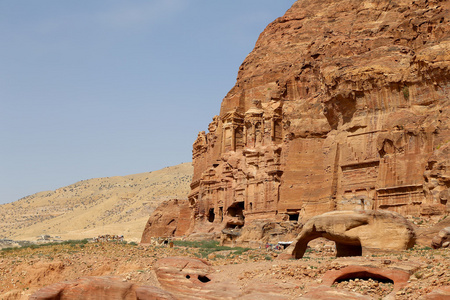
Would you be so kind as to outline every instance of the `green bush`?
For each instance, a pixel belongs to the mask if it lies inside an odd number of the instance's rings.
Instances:
[[[403,90],[403,95],[406,100],[409,100],[410,95],[409,92],[409,88],[408,86],[404,86],[402,92]]]

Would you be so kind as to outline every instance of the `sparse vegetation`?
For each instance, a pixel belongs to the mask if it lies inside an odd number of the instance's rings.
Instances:
[[[199,248],[198,252],[197,257],[206,258],[209,254],[220,251],[225,251],[227,250],[232,251],[232,255],[241,255],[245,252],[251,250],[251,248],[236,247],[220,246],[218,241],[211,240],[206,240],[204,241],[174,241],[174,245],[181,247],[194,248]]]
[[[0,229],[0,238],[19,240],[35,240],[40,236],[46,234],[53,236],[57,235],[65,239],[79,239],[88,236],[81,231],[92,230],[100,227],[102,232],[109,232],[117,234],[123,234],[128,240],[136,240],[140,238],[142,233],[142,226],[147,220],[149,215],[162,201],[174,198],[183,198],[188,193],[190,181],[192,177],[192,166],[189,162],[184,164],[153,172],[124,176],[83,180],[69,186],[63,187],[53,191],[47,191],[28,196],[9,204],[0,205],[0,218],[3,224]],[[68,232],[75,232],[78,228],[80,233],[74,233],[68,234]],[[120,231],[127,227],[127,232]]]
[[[407,100],[409,100],[410,97],[409,88],[408,86],[404,86],[402,90],[404,98]]]

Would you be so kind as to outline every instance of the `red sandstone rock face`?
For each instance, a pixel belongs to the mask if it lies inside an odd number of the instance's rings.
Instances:
[[[141,239],[141,243],[150,243],[152,237],[172,237],[184,235],[189,228],[191,215],[191,211],[189,208],[189,202],[185,200],[172,199],[164,202],[160,204],[150,217],[145,228]]]
[[[306,295],[298,298],[295,300],[370,300],[375,299],[366,295],[362,295],[357,293],[343,290],[338,290],[325,286],[319,286],[311,291]]]
[[[178,258],[172,257],[159,260],[155,265],[155,269],[158,280],[163,288],[169,291],[180,299],[238,299],[239,293],[234,284],[215,282],[213,273],[214,269],[205,261],[199,259],[185,258]]]
[[[94,300],[101,299],[140,300],[151,299],[170,300],[175,299],[171,294],[155,287],[140,287],[128,282],[122,282],[120,279],[111,277],[87,277],[71,282],[58,283],[46,287],[38,291],[31,296],[30,299],[35,300],[87,300],[91,299]]]
[[[419,300],[435,300],[450,299],[450,286],[444,286],[434,290],[430,293],[426,295],[419,298]]]
[[[307,218],[332,210],[365,209],[385,209],[412,215],[441,213],[449,209],[448,149],[450,140],[450,76],[450,1],[426,0],[367,1],[351,0],[299,0],[280,18],[271,23],[260,36],[254,49],[240,67],[236,84],[223,100],[220,115],[214,118],[207,133],[201,131],[193,147],[194,175],[189,198],[194,215],[192,232],[220,231],[225,227],[234,229],[254,220],[270,219],[279,221]]]
[[[231,299],[258,299],[279,300],[286,299],[286,295],[282,294],[282,288],[276,284],[266,284],[259,282],[250,284],[241,290],[236,278],[218,279],[215,274],[216,270],[205,261],[200,259],[177,257],[170,257],[159,260],[156,264],[155,267],[156,274],[162,288],[170,292],[178,299],[208,299],[212,300]]]

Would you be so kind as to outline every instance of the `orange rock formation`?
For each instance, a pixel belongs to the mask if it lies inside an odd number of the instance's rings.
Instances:
[[[187,200],[172,199],[162,202],[156,209],[149,218],[143,232],[140,242],[146,244],[151,243],[151,237],[174,237],[183,236],[189,228],[191,214]]]
[[[194,173],[189,200],[194,214],[190,232],[204,232],[243,226],[247,221],[268,219],[284,221],[308,218],[329,211],[359,208],[376,210],[385,209],[411,215],[441,213],[449,209],[450,168],[448,154],[450,138],[449,118],[450,114],[450,1],[424,0],[367,1],[351,0],[325,0],[313,1],[299,0],[280,18],[271,23],[260,36],[254,49],[240,66],[236,84],[222,101],[220,115],[214,117],[207,133],[201,131],[193,146]]]

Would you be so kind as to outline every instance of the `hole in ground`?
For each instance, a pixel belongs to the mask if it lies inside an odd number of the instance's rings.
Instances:
[[[203,276],[199,275],[198,277],[199,281],[203,282],[204,283],[211,281],[207,276]]]
[[[186,275],[186,278],[189,279],[190,279],[190,275]]]
[[[364,272],[357,272],[352,274],[346,274],[336,279],[332,286],[338,289],[342,289],[350,291],[357,291],[362,294],[373,298],[380,299],[390,294],[394,290],[394,285],[392,280],[381,275]]]

